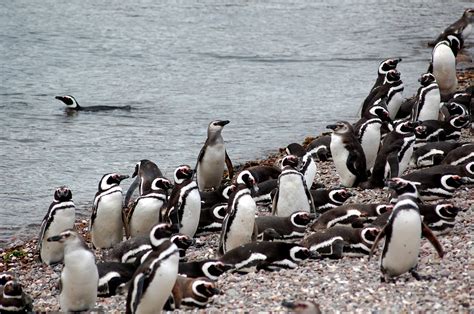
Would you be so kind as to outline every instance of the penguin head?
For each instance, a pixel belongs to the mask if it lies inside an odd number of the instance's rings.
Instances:
[[[393,210],[394,206],[391,204],[383,204],[376,206],[375,212],[376,210],[377,215],[381,215],[387,212],[391,212]]]
[[[376,238],[380,232],[380,229],[376,227],[366,227],[361,229],[361,237],[365,243],[373,244]]]
[[[427,127],[423,125],[419,125],[415,127],[414,132],[416,136],[416,137],[420,138],[424,138],[426,134],[427,130]]]
[[[353,133],[353,128],[351,124],[349,122],[345,121],[339,121],[335,124],[329,125],[326,126],[326,128],[332,129],[334,134],[342,135],[344,134]]]
[[[217,280],[220,275],[233,268],[234,268],[234,266],[230,264],[226,264],[220,261],[216,260],[209,260],[202,264],[202,270],[206,277],[212,280]]]
[[[399,196],[403,194],[411,194],[413,197],[418,198],[419,196],[418,191],[416,185],[419,185],[420,183],[410,181],[397,177],[393,178],[386,181],[386,186],[394,190]]]
[[[444,106],[447,110],[450,116],[459,115],[467,115],[468,112],[466,108],[463,104],[460,104],[452,100],[448,101],[450,102],[444,104]]]
[[[465,115],[456,115],[458,116],[454,116],[449,119],[449,124],[455,128],[459,129],[467,127],[469,124],[469,117]]]
[[[301,246],[297,245],[290,249],[290,256],[293,261],[302,261],[311,257],[312,254],[308,248]]]
[[[207,298],[210,298],[215,295],[221,293],[219,289],[216,288],[216,284],[215,283],[204,278],[199,278],[195,279],[192,285],[192,290],[195,295]]]
[[[398,63],[402,61],[402,59],[400,58],[389,58],[391,59],[387,59],[381,62],[379,66],[379,74],[384,74],[391,70],[395,69],[397,67]]]
[[[306,150],[303,147],[303,146],[297,143],[292,143],[288,145],[285,150],[288,155],[294,155],[301,158],[306,154]]]
[[[219,134],[222,130],[224,126],[230,123],[230,121],[228,120],[217,120],[210,122],[210,124],[208,126],[208,137],[212,134]]]
[[[72,193],[70,189],[66,186],[61,186],[57,188],[54,194],[54,201],[57,202],[61,202],[70,201],[72,198]]]
[[[298,170],[300,165],[300,158],[294,155],[288,155],[284,157],[283,157],[280,162],[281,162],[281,167],[282,169],[288,166],[290,167]]]
[[[174,178],[175,184],[180,184],[187,180],[191,179],[193,176],[193,171],[189,165],[182,165],[175,169],[174,174]]]
[[[98,186],[99,191],[104,191],[109,189],[120,184],[122,180],[123,180],[130,177],[127,175],[123,175],[116,173],[109,173],[104,175],[103,176],[99,183],[99,188]]]
[[[440,180],[443,187],[448,190],[452,190],[457,188],[461,186],[462,185],[468,183],[461,176],[457,175],[447,174],[449,175],[443,175]]]
[[[342,204],[354,194],[351,193],[347,190],[343,188],[338,188],[331,190],[329,193],[329,197],[332,202],[336,204]]]
[[[165,241],[170,239],[173,234],[173,233],[177,233],[179,230],[178,226],[175,224],[163,223],[159,223],[152,228],[149,235],[152,247],[156,248],[161,245]]]
[[[436,82],[436,80],[435,76],[431,73],[428,72],[428,73],[421,74],[423,75],[417,80],[421,83],[422,86],[427,86],[431,84]]]
[[[446,219],[451,219],[449,220],[455,219],[455,218],[460,210],[459,208],[450,203],[444,203],[436,205],[435,210],[439,217]]]
[[[311,221],[314,217],[315,216],[307,212],[301,211],[300,212],[296,212],[291,215],[290,218],[291,221],[294,226],[301,227],[306,227]]]
[[[10,281],[15,280],[15,275],[13,273],[9,272],[4,272],[0,273],[0,287],[3,287],[6,283]]]
[[[233,191],[233,186],[231,185],[224,185],[226,186],[222,186],[222,190],[221,194],[223,197],[223,198],[228,200]]]
[[[240,185],[244,185],[248,188],[252,190],[257,191],[258,190],[257,183],[250,171],[246,170],[245,170],[241,172],[240,173],[237,178],[236,182]]]
[[[282,306],[287,308],[291,310],[292,312],[297,313],[321,313],[320,309],[319,304],[316,303],[312,301],[286,301],[286,300],[282,302]]]
[[[172,236],[171,235],[170,241],[174,243],[178,248],[179,249],[185,250],[195,243],[195,240],[187,235],[183,234],[176,234]]]
[[[78,244],[83,243],[82,237],[75,231],[72,229],[67,229],[59,234],[48,238],[47,239],[48,242],[58,242],[66,244]]]
[[[67,96],[55,96],[55,99],[57,99],[63,102],[66,106],[66,108],[72,109],[76,109],[80,107],[76,100],[73,96],[69,95],[65,95]]]
[[[375,105],[368,109],[370,114],[379,118],[383,121],[391,122],[391,121],[388,110],[387,110],[385,105],[385,108],[381,105]]]
[[[153,180],[151,185],[151,189],[155,191],[161,191],[159,190],[166,191],[172,188],[173,186],[171,182],[167,179],[163,177],[158,177]]]
[[[385,84],[391,84],[396,82],[400,80],[401,75],[399,71],[395,69],[391,69],[393,70],[388,71],[385,78],[384,83]]]
[[[464,168],[465,169],[467,173],[466,174],[471,177],[473,177],[474,175],[474,161],[472,162],[470,162],[465,165]]]
[[[401,134],[405,135],[409,133],[413,133],[414,132],[416,127],[422,124],[418,121],[404,120],[400,120],[396,125],[394,131],[400,134]]]
[[[463,48],[464,42],[460,35],[461,34],[451,34],[447,36],[447,40],[451,49],[453,52],[454,56],[457,56],[458,52]]]
[[[14,297],[18,297],[22,295],[22,293],[23,293],[21,284],[15,280],[9,280],[5,285],[3,289],[3,297],[6,298],[10,297],[10,298]]]
[[[474,21],[471,20],[474,19],[474,8],[469,8],[465,10],[463,14],[463,17],[469,18],[471,23],[474,22]]]

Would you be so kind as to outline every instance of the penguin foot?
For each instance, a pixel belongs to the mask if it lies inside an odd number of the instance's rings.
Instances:
[[[417,271],[412,269],[411,271],[410,269],[410,274],[418,281],[430,281],[436,278],[430,275],[420,275]]]

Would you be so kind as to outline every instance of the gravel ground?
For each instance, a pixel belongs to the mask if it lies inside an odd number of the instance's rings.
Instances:
[[[270,311],[282,311],[281,301],[286,300],[311,300],[317,302],[323,311],[359,312],[378,311],[404,312],[408,311],[473,312],[472,301],[473,289],[471,283],[473,265],[471,261],[473,221],[472,215],[474,195],[474,190],[471,186],[458,189],[451,200],[457,206],[467,210],[457,216],[454,229],[449,233],[438,237],[446,253],[443,259],[439,259],[432,245],[423,238],[419,262],[419,270],[421,274],[434,276],[432,281],[417,281],[408,274],[403,275],[394,283],[381,283],[378,261],[378,256],[381,252],[381,246],[373,259],[344,257],[340,260],[306,260],[297,269],[272,272],[263,271],[242,275],[228,272],[218,279],[218,287],[222,291],[206,309],[206,311],[243,311],[247,312]],[[58,311],[58,282],[62,266],[49,267],[40,263],[35,252],[36,238],[0,250],[0,272],[8,270],[16,273],[25,290],[34,300],[34,311]],[[190,248],[187,254],[189,260],[214,257],[218,244],[218,233],[199,237],[199,242],[206,244],[198,248]],[[384,190],[370,190],[348,189],[356,195],[349,199],[347,203],[374,202],[382,202],[388,200],[388,192]],[[337,177],[332,162],[319,162],[318,167],[318,181],[328,187],[335,186]],[[125,308],[125,296],[117,296],[110,298],[98,298],[97,309],[109,312],[123,312]],[[474,71],[464,71],[460,73],[465,83],[472,84]],[[77,221],[76,228],[86,235],[87,220]],[[463,140],[474,141],[474,136],[464,131]],[[102,260],[102,252],[96,251],[97,260]],[[263,209],[261,215],[269,214]]]

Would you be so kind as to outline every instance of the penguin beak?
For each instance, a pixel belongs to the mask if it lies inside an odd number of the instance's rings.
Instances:
[[[118,178],[119,181],[121,181],[130,177],[129,175],[119,175]]]
[[[222,120],[218,122],[217,125],[222,126],[224,126],[230,123],[230,121],[228,120]]]
[[[64,100],[64,97],[62,96],[55,96],[55,99],[62,101]]]
[[[213,295],[215,295],[222,294],[221,290],[218,289],[214,287],[208,287],[208,291]]]
[[[336,124],[330,124],[332,125],[327,125],[326,128],[334,130],[339,126]]]
[[[308,258],[311,259],[321,259],[321,255],[316,251],[309,251],[310,254]]]
[[[61,240],[62,240],[63,237],[60,235],[54,235],[56,236],[52,236],[48,238],[47,239],[48,242],[57,242]]]
[[[223,265],[219,265],[219,268],[223,270],[225,272],[230,270],[234,268],[235,266],[232,264],[221,264]]]

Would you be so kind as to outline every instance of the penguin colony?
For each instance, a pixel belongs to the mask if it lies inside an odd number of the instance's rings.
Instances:
[[[208,125],[207,138],[194,166],[178,165],[171,180],[163,175],[156,163],[145,159],[138,162],[132,175],[135,179],[124,197],[120,184],[128,175],[108,172],[99,180],[98,191],[94,198],[87,236],[89,243],[75,230],[75,207],[70,189],[63,185],[55,190],[52,202],[42,222],[37,249],[39,260],[48,265],[63,264],[58,298],[61,311],[86,311],[96,309],[96,299],[121,294],[126,300],[126,313],[148,313],[192,307],[204,308],[224,291],[218,289],[220,276],[227,271],[244,275],[252,271],[274,271],[297,268],[299,264],[328,258],[333,259],[372,256],[382,238],[384,243],[379,262],[381,282],[396,281],[398,277],[411,275],[417,280],[427,279],[419,262],[421,235],[430,240],[441,259],[446,252],[435,236],[447,233],[453,228],[459,208],[448,200],[456,189],[474,182],[473,143],[457,142],[461,129],[468,127],[472,110],[473,87],[457,92],[455,58],[468,36],[473,10],[468,8],[462,17],[470,22],[456,30],[453,25],[440,35],[434,46],[428,72],[421,74],[419,91],[411,98],[403,99],[403,83],[397,67],[401,59],[387,59],[380,63],[376,82],[361,107],[360,120],[354,123],[339,121],[327,126],[333,132],[322,136],[305,147],[295,143],[286,146],[286,154],[274,165],[258,166],[242,169],[235,174],[221,133],[230,120],[215,120]],[[14,273],[0,273],[0,312],[24,312],[33,310],[32,299],[25,294]],[[393,195],[382,204],[343,204],[353,195],[345,188],[377,189],[385,186],[393,191]],[[189,247],[203,245],[192,238],[201,233],[221,233],[213,259],[192,260],[185,254]],[[334,164],[339,177],[334,179],[334,186],[320,188],[317,161],[329,160]],[[319,312],[319,305],[302,297],[300,301],[282,300],[282,305],[293,311]],[[80,107],[72,96],[56,96],[71,110],[89,110],[131,109],[120,107]],[[92,248],[98,250],[106,259],[98,263]],[[414,168],[423,168],[406,173],[409,164]],[[139,187],[138,196],[133,199],[134,190]],[[222,176],[227,167],[227,177]]]

